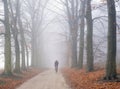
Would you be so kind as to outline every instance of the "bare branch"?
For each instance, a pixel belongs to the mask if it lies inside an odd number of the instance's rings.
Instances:
[[[101,16],[93,18],[93,21],[97,19],[109,17],[107,16]]]

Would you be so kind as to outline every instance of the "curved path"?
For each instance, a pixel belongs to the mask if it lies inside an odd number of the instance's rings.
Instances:
[[[60,72],[56,73],[55,72],[54,70],[48,70],[50,71],[46,71],[42,73],[41,73],[33,78],[27,81],[19,87],[16,89],[70,89],[68,85],[66,83],[61,73]]]

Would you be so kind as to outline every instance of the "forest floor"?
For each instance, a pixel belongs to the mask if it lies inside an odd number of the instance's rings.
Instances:
[[[38,69],[32,69],[32,68],[27,71],[22,72],[22,74],[16,75],[20,77],[14,77],[8,78],[0,77],[0,89],[120,89],[120,82],[114,81],[103,81],[104,73],[105,75],[105,70],[103,68],[99,69],[99,68],[94,71],[89,73],[85,71],[85,69],[80,70],[76,69],[72,69],[66,68],[62,69],[62,73],[60,72],[57,73],[53,70],[46,70],[46,71]],[[118,70],[118,74],[120,74],[120,70]]]
[[[80,70],[76,69],[63,69],[62,72],[65,78],[68,85],[73,89],[120,89],[120,82],[114,81],[108,81],[110,82],[106,81],[103,81],[104,73],[105,75],[105,70],[103,69],[98,69],[92,72],[88,73],[85,71],[85,69]],[[118,73],[120,73],[120,70],[118,70]]]
[[[44,70],[38,69],[34,69],[30,68],[29,70],[25,71],[24,71],[20,74],[14,74],[14,75],[10,77],[6,77],[0,76],[0,89],[14,89],[25,82],[29,79],[35,76],[43,71]],[[0,74],[3,72],[1,69]]]

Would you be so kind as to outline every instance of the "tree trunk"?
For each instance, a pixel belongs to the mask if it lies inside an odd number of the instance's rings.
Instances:
[[[20,30],[21,38],[21,50],[22,54],[21,52],[22,56],[22,70],[26,70],[26,66],[25,57],[25,42],[24,44],[25,40],[24,34],[23,29],[24,28],[20,28],[21,32]]]
[[[25,40],[24,33],[21,20],[20,16],[17,18],[19,18],[18,21],[20,29],[20,33],[21,41],[21,49],[22,61],[22,70],[26,70],[25,55]]]
[[[27,68],[29,68],[29,52],[26,41],[25,42],[26,53],[27,63]]]
[[[83,68],[83,63],[84,49],[84,32],[85,20],[84,21],[85,13],[85,4],[86,0],[82,0],[84,1],[81,1],[81,5],[80,18],[81,18],[80,23],[80,44],[79,48],[80,46],[79,51],[79,59],[78,66],[80,69]]]
[[[16,56],[15,69],[14,71],[17,73],[20,73],[20,52],[19,43],[17,37],[15,39],[15,52]]]
[[[77,67],[77,43],[78,29],[78,18],[76,10],[78,10],[78,5],[77,1],[73,0],[72,1],[66,0],[66,7],[67,13],[68,21],[70,32],[71,39],[70,37],[71,42],[71,46],[72,50],[71,49],[72,53],[72,58],[71,63],[71,67]],[[76,7],[75,5],[76,2]]]
[[[92,18],[91,5],[91,0],[87,0],[87,7],[86,14],[87,28],[87,67],[86,68],[88,72],[93,71],[94,68],[93,64],[94,66],[93,62],[94,58],[93,57],[93,37],[92,39],[93,35],[93,25]]]
[[[11,35],[10,28],[9,19],[9,15],[8,4],[7,0],[3,0],[4,5],[4,9],[5,21],[5,25],[4,23],[5,27],[5,44],[4,48],[5,56],[5,65],[4,74],[7,75],[12,75],[11,61]]]
[[[108,80],[115,79],[117,75],[116,70],[116,15],[115,4],[114,0],[107,0],[108,14],[108,41],[107,45],[108,43],[107,57],[106,68],[106,72],[105,79]]]
[[[77,67],[77,35],[75,31],[74,30],[76,29],[73,30],[74,32],[72,32],[76,34],[72,34],[72,67]]]
[[[15,67],[14,72],[19,73],[20,73],[20,50],[18,38],[18,28],[17,27],[18,17],[19,11],[18,13],[19,9],[18,11],[19,7],[19,0],[17,0],[16,3],[16,15],[15,17],[12,9],[12,4],[11,3],[13,2],[10,2],[11,6],[11,12],[12,16],[11,19],[12,17],[12,22],[10,23],[14,26],[13,27],[11,26],[12,31],[14,40],[15,42],[15,55],[16,59],[15,62]]]
[[[26,66],[25,57],[25,40],[24,31],[22,23],[21,16],[20,8],[19,6],[18,13],[18,23],[20,31],[21,43],[21,48],[22,62],[22,70],[26,70]]]

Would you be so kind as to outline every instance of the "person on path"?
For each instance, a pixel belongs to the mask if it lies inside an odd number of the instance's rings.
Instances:
[[[59,63],[56,59],[55,64],[55,70],[57,74],[58,71],[58,67]]]

